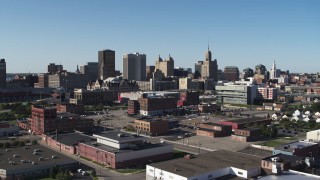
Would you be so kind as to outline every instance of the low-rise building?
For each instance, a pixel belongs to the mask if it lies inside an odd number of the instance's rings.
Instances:
[[[249,178],[261,175],[261,159],[256,157],[240,153],[222,150],[206,153],[194,157],[192,156],[187,156],[184,158],[176,159],[147,165],[146,170],[146,180],[157,179],[187,180],[204,179],[215,179],[223,176],[232,175],[237,176],[243,178]]]
[[[220,121],[216,123],[222,124],[229,125],[233,126],[232,127],[233,132],[236,129],[243,129],[247,127],[248,126],[254,125],[254,124],[258,125],[262,124],[269,125],[271,124],[272,120],[271,118],[254,117],[252,118],[247,118],[231,120]]]
[[[312,131],[310,131],[306,133],[306,140],[309,141],[316,142],[314,141],[319,141],[320,139],[320,129]]]
[[[52,150],[40,145],[32,145],[30,146],[18,147],[6,149],[4,148],[0,148],[0,178],[5,180],[26,179],[30,178],[31,179],[37,179],[49,174],[52,168],[58,166],[64,169],[68,169],[71,171],[75,171],[77,167],[78,163],[71,158]]]
[[[84,109],[84,105],[80,104],[74,104],[65,103],[61,104],[57,104],[57,112],[60,113],[70,113],[79,115],[83,115],[85,110]]]
[[[155,118],[153,119],[139,119],[134,121],[134,125],[136,130],[138,133],[147,134],[152,136],[163,135],[167,134],[169,130],[169,124],[168,120],[157,119]]]
[[[301,164],[304,164],[305,160],[305,158],[297,156],[293,156],[284,154],[276,154],[262,159],[261,162],[261,166],[263,171],[267,174],[279,174],[283,171],[287,171],[291,169],[294,170],[300,170],[301,168]]]
[[[166,160],[172,158],[173,145],[163,143],[159,144],[154,144],[146,142],[146,138],[141,136],[134,135],[117,131],[113,131],[99,134],[94,134],[93,137],[97,138],[97,142],[79,142],[78,147],[78,154],[81,156],[89,159],[105,166],[108,166],[115,169],[120,168],[126,168],[131,166],[142,165],[150,163],[150,161],[154,162],[162,160]]]
[[[219,137],[230,136],[232,132],[232,126],[208,122],[209,123],[201,123],[197,129],[196,132],[197,135],[201,136],[214,137],[212,138]]]
[[[13,135],[19,132],[19,127],[15,126],[12,126],[8,124],[0,123],[0,137],[12,136]]]
[[[243,129],[236,129],[234,130],[234,134],[231,135],[231,139],[234,140],[242,142],[248,142],[258,140],[261,136],[261,129],[253,128],[245,128]]]
[[[284,144],[275,148],[272,153],[273,155],[280,154],[293,155],[301,157],[311,157],[318,156],[319,154],[319,148],[317,143],[310,142],[306,141],[296,141],[298,142],[287,143],[289,144]]]

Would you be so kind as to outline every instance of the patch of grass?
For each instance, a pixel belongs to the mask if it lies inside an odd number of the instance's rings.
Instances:
[[[298,138],[297,137],[287,136],[288,137],[283,137],[280,139],[287,140],[297,140]]]
[[[280,146],[280,145],[284,144],[284,142],[276,140],[273,140],[269,141],[262,143],[263,146],[274,147]]]
[[[80,155],[81,158],[88,161],[93,161],[91,159],[81,156]]]

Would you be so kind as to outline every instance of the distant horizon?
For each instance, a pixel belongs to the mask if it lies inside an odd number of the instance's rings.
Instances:
[[[159,53],[164,60],[170,53],[175,61],[175,66],[193,69],[196,62],[205,58],[204,54],[209,45],[212,52],[212,58],[218,60],[218,68],[223,70],[225,66],[237,66],[240,72],[247,67],[253,68],[259,64],[264,64],[269,71],[275,59],[278,69],[285,71],[307,73],[317,73],[320,66],[320,10],[320,0],[284,0],[280,1],[272,0],[262,0],[258,1],[246,0],[208,0],[198,1],[186,0],[182,2],[175,0],[167,0],[151,2],[147,0],[133,1],[128,0],[116,1],[59,0],[53,1],[32,0],[26,1],[12,0],[8,1],[0,1],[0,22],[1,26],[0,39],[0,58],[6,59],[8,73],[29,72],[46,72],[48,63],[62,64],[67,71],[74,72],[77,65],[84,65],[88,62],[98,62],[98,50],[109,49],[114,50],[116,54],[116,70],[123,71],[122,54],[138,52],[147,55],[147,65],[154,65]]]

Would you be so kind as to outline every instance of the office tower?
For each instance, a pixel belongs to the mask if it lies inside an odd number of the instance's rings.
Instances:
[[[260,64],[256,66],[255,67],[255,73],[254,78],[257,84],[261,84],[266,82],[267,77],[267,73],[266,68],[264,65]]]
[[[173,76],[174,76],[174,62],[173,58],[172,58],[169,53],[169,58],[164,60],[164,62],[162,59],[159,54],[159,58],[156,60],[155,69],[156,70],[158,70],[162,72],[164,76],[164,77]]]
[[[146,79],[146,55],[144,54],[135,53],[133,54],[129,53],[131,54],[124,54],[123,57],[123,78],[128,80],[145,81]]]
[[[98,79],[98,62],[88,62],[87,65],[80,65],[80,74],[85,74],[89,76],[89,80],[92,81],[94,81]]]
[[[5,59],[0,59],[0,88],[5,87],[6,87],[6,64]]]
[[[248,68],[243,69],[242,75],[244,76],[241,78],[247,79],[245,78],[252,77],[254,76],[254,73],[252,69],[248,67]]]
[[[104,80],[108,78],[109,77],[115,77],[115,51],[106,49],[108,50],[103,50],[98,52],[98,77],[100,80]]]
[[[203,61],[197,61],[199,62],[195,63],[195,69],[194,78],[198,78],[201,77],[201,73],[202,75],[201,71],[203,63]]]
[[[213,79],[216,81],[218,80],[217,76],[218,68],[217,61],[215,58],[213,62],[212,59],[212,54],[208,46],[208,50],[205,55],[205,61],[201,62],[203,63],[201,67],[201,77],[215,78]],[[198,67],[199,69],[199,64]],[[200,63],[199,61],[198,63]]]
[[[224,69],[224,79],[230,81],[237,81],[239,78],[239,71],[238,67],[234,66],[226,66]]]
[[[54,63],[50,63],[48,66],[48,73],[51,74],[55,74],[59,72],[63,71],[63,66],[61,65],[57,65]]]
[[[146,66],[146,68],[147,80],[151,80],[149,79],[153,78],[153,74],[155,71],[155,66]]]
[[[256,66],[255,67],[255,74],[264,75],[266,75],[266,67],[264,65],[260,64]]]

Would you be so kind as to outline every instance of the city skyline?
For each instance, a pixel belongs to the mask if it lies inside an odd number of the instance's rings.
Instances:
[[[0,1],[0,22],[1,26],[0,41],[0,58],[6,59],[7,67],[7,73],[23,73],[30,72],[35,73],[46,72],[46,66],[50,63],[62,64],[68,71],[75,71],[78,65],[84,65],[88,62],[98,62],[98,51],[105,49],[115,50],[115,62],[116,70],[123,70],[122,54],[137,52],[147,54],[147,65],[154,65],[159,53],[164,60],[170,53],[175,61],[175,67],[194,68],[194,63],[205,59],[205,53],[209,44],[213,59],[217,59],[219,68],[222,69],[226,66],[237,66],[241,72],[246,67],[254,68],[257,64],[264,64],[269,71],[275,59],[278,69],[294,72],[318,72],[320,52],[320,30],[319,13],[320,2],[315,0],[305,1],[298,0],[290,1],[252,1],[248,0],[238,1],[203,1],[199,2],[185,1],[183,5],[177,1],[166,1],[156,2],[140,1],[136,2],[126,1],[117,2],[105,1],[41,1],[35,0],[27,2],[13,1]]]

